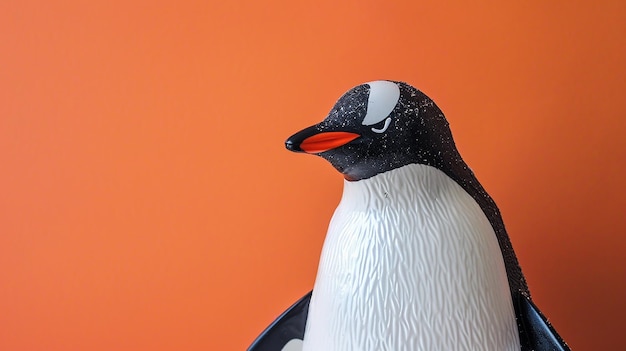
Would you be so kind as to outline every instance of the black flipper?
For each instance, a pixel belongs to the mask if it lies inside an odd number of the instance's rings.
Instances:
[[[516,314],[518,318],[518,322],[520,337],[520,341],[522,345],[522,350],[545,351],[570,351],[570,349],[552,326],[543,315],[537,307],[528,297],[521,294],[516,294],[515,304]]]
[[[308,314],[309,305],[312,292],[310,292],[303,297],[289,308],[282,314],[268,327],[257,338],[248,349],[248,351],[281,351],[286,344],[293,339],[298,339],[303,340],[306,322]]]

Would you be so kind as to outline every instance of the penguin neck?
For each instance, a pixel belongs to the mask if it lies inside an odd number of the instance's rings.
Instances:
[[[344,180],[344,187],[341,201],[342,205],[348,206],[354,210],[372,208],[377,208],[402,200],[415,203],[419,200],[415,197],[421,197],[420,202],[436,199],[450,184],[439,181],[446,177],[441,171],[433,167],[419,164],[409,164],[404,166],[388,171],[379,174],[369,178],[357,181],[352,181]],[[410,199],[405,197],[413,197]]]

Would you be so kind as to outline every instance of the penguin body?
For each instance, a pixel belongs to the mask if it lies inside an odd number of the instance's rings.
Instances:
[[[532,303],[526,283],[507,235],[497,207],[459,155],[444,115],[425,94],[405,83],[390,81],[376,81],[357,86],[342,96],[324,120],[295,134],[287,140],[286,147],[292,151],[318,155],[330,162],[345,178],[344,193],[329,227],[312,296],[308,294],[277,319],[250,347],[249,351],[325,350],[568,350],[567,346]]]

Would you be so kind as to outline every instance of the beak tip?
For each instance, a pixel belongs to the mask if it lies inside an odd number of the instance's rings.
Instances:
[[[289,139],[285,141],[285,146],[287,150],[294,152],[303,152],[303,150],[299,147],[298,143],[294,143],[291,139]]]

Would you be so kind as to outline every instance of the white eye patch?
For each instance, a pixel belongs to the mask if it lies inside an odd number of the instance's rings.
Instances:
[[[400,91],[398,86],[396,83],[388,81],[375,81],[367,83],[370,89],[368,100],[367,112],[363,120],[362,125],[369,126],[374,125],[384,120],[386,121],[382,129],[372,128],[372,131],[379,133],[386,131],[390,124],[391,118],[388,117],[395,107],[400,97]]]

